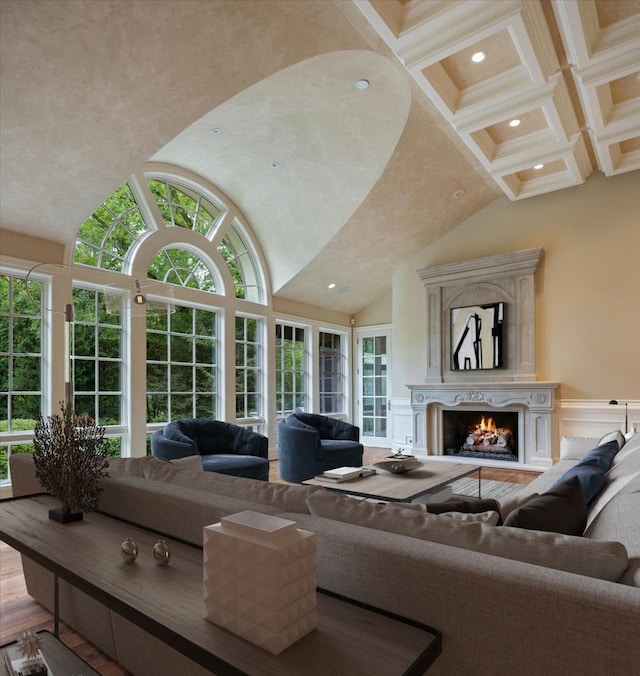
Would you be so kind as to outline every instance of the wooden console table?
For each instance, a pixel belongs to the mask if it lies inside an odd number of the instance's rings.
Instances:
[[[322,591],[318,593],[317,628],[277,657],[204,619],[202,548],[166,537],[172,556],[168,566],[156,566],[151,555],[153,544],[161,535],[100,513],[85,514],[84,521],[63,525],[49,519],[47,511],[58,503],[50,496],[40,495],[0,501],[0,539],[71,584],[179,652],[218,675],[285,676],[315,676],[341,673],[366,676],[419,675],[424,673],[441,652],[441,635],[431,628]],[[139,553],[135,563],[124,563],[120,552],[122,540],[131,536],[138,545]]]

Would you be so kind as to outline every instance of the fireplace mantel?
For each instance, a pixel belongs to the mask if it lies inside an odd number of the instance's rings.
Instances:
[[[535,381],[536,382],[451,383],[407,385],[411,392],[411,405],[413,413],[413,449],[416,454],[442,455],[442,424],[441,411],[443,407],[458,407],[491,411],[492,408],[513,408],[522,413],[520,436],[524,453],[522,464],[543,468],[552,465],[553,416],[555,409],[555,392],[559,383]]]

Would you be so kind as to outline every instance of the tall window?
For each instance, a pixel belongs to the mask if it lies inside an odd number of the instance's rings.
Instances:
[[[262,417],[261,392],[260,337],[259,333],[260,323],[256,318],[237,316],[236,321],[236,419],[255,420]]]
[[[147,314],[147,423],[166,422],[182,418],[201,417],[216,418],[217,404],[217,318],[215,312],[178,305],[166,306],[166,312],[155,312]]]
[[[383,437],[387,436],[387,339],[385,335],[371,337],[363,337],[362,342],[361,373],[362,391],[362,431],[364,436]]]
[[[0,280],[0,483],[8,479],[8,458],[11,453],[32,451],[30,442],[36,421],[41,412],[42,398],[41,386],[42,376],[42,320],[40,311],[42,287],[41,282],[29,281],[28,293],[25,279],[10,275],[1,275]]]
[[[343,365],[344,359],[342,349],[342,336],[338,334],[320,331],[319,336],[319,397],[320,413],[326,414],[345,413],[345,379]]]
[[[121,313],[108,313],[103,293],[89,289],[73,288],[74,318],[72,336],[72,361],[74,392],[74,406],[76,413],[93,417],[100,426],[118,425],[121,423],[122,377],[122,334]]]
[[[306,409],[308,396],[307,383],[307,369],[305,335],[305,329],[282,323],[276,323],[276,409],[278,417],[282,417],[298,409]]]

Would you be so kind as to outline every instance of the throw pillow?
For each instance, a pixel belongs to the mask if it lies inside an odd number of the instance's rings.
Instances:
[[[630,562],[625,548],[621,543],[596,540],[549,532],[541,532],[493,526],[482,523],[467,523],[413,510],[403,509],[403,504],[379,505],[333,495],[326,491],[312,494],[307,501],[312,515],[407,536],[449,546],[456,547],[587,576],[613,581],[618,581]]]
[[[606,434],[598,441],[597,446],[602,445],[610,441],[616,441],[618,445],[618,450],[622,449],[626,441],[625,437],[621,430],[616,430]]]
[[[442,515],[446,514],[458,518],[464,518],[464,515],[469,515],[480,514],[490,512],[498,515],[498,519],[494,525],[499,525],[502,520],[499,512],[500,508],[498,502],[493,499],[475,499],[473,500],[451,500],[443,502],[426,503],[426,509],[429,513]]]
[[[552,485],[552,489],[558,486],[559,484],[564,483],[575,477],[579,479],[581,484],[585,503],[588,505],[603,488],[606,481],[606,477],[596,458],[594,458],[586,462],[582,461],[572,467],[568,470]]]
[[[595,459],[598,465],[603,472],[608,472],[615,456],[619,452],[620,448],[617,440],[610,440],[610,441],[600,444],[587,453],[578,464],[586,464]]]
[[[559,484],[545,493],[532,498],[511,512],[504,520],[504,526],[541,531],[553,532],[579,536],[584,532],[587,520],[587,509],[583,494],[582,485],[578,477],[574,477],[567,481]]]
[[[540,494],[536,492],[527,494],[526,492],[521,491],[513,495],[499,500],[499,512],[503,521],[508,517],[511,512],[525,504],[530,500],[536,497]]]

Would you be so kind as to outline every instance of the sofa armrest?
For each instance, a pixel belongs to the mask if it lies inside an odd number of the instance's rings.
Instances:
[[[36,475],[35,465],[33,461],[33,456],[30,452],[26,454],[12,454],[9,459],[9,463],[13,497],[18,497],[46,492]]]

